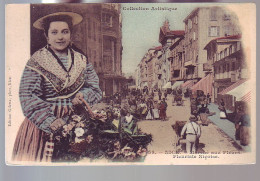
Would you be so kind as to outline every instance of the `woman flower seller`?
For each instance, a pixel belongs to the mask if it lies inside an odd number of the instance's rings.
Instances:
[[[21,105],[25,118],[19,129],[16,139],[13,151],[13,159],[19,161],[42,161],[51,160],[53,148],[55,146],[52,142],[52,134],[66,123],[66,119],[72,110],[72,105],[79,104],[86,101],[90,106],[98,102],[102,97],[102,93],[99,87],[99,80],[95,71],[85,55],[71,43],[72,31],[73,26],[79,24],[83,19],[81,15],[71,12],[57,12],[40,18],[33,24],[34,28],[43,30],[47,40],[47,45],[34,53],[27,63],[22,76],[21,80],[19,93]]]

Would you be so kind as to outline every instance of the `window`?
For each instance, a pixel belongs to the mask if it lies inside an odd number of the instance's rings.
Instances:
[[[195,16],[194,19],[194,23],[197,24],[198,24],[198,16]]]
[[[229,48],[229,55],[233,53],[232,50],[232,45],[230,45]]]
[[[219,36],[219,26],[212,26],[208,28],[208,36],[212,37],[216,37]]]
[[[225,13],[223,16],[223,20],[230,20],[231,18],[229,13]]]
[[[172,43],[172,39],[167,39],[167,44],[171,45]]]
[[[192,29],[192,20],[190,18],[188,21],[188,28],[189,30]]]
[[[111,44],[111,40],[108,38],[104,38],[103,43],[103,49],[106,50],[111,50],[112,49]]]
[[[94,41],[96,41],[96,24],[97,23],[93,22],[93,33]]]
[[[193,32],[193,39],[195,42],[196,38],[196,32]]]
[[[94,59],[96,59],[96,50],[93,51],[94,55]]]
[[[225,26],[224,27],[224,36],[230,36],[231,34],[231,29],[229,25]]]
[[[235,66],[235,62],[232,62],[232,65],[231,70],[234,71],[236,67]]]
[[[89,58],[91,58],[91,49],[89,49]]]
[[[107,13],[103,13],[102,16],[102,22],[105,26],[112,27],[113,25],[113,19],[111,15]]]
[[[222,50],[220,53],[220,59],[222,59],[224,54]]]
[[[210,13],[210,20],[213,21],[217,21],[217,9],[215,8],[211,8]]]
[[[226,70],[226,64],[223,64],[223,72],[227,71]]]
[[[188,26],[189,25],[185,24],[185,31],[187,34],[188,30]]]
[[[224,51],[224,57],[228,56],[227,55],[227,47]]]
[[[231,71],[230,70],[230,66],[228,62],[226,66],[227,72]]]
[[[88,20],[88,36],[91,40],[91,21],[89,17]]]
[[[241,42],[239,40],[237,43],[237,51],[241,49]]]

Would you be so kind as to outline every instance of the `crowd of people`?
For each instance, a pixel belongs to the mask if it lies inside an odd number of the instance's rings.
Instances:
[[[112,106],[116,106],[121,108],[121,111],[123,115],[125,115],[129,114],[138,119],[155,120],[159,120],[166,121],[167,117],[166,114],[167,108],[168,106],[166,102],[168,92],[164,92],[163,97],[162,96],[162,91],[148,91],[148,89],[142,89],[144,90],[136,89],[128,90],[130,89],[123,89],[122,94],[118,93],[115,93],[114,95],[104,98],[104,100],[102,100]],[[158,98],[154,95],[157,93],[158,94]]]

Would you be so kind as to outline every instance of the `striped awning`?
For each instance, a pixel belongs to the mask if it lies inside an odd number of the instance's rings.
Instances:
[[[246,81],[233,89],[226,93],[227,94],[232,95],[237,98],[235,99],[238,101],[242,101],[242,97],[244,99],[247,99],[249,95],[249,99],[250,97],[250,93],[252,89],[251,86],[252,88],[251,84],[253,84],[248,80]]]
[[[228,92],[234,89],[240,85],[247,81],[247,79],[242,79],[240,80],[239,80],[230,86],[223,90],[219,93],[217,94],[224,95],[228,93]]]
[[[181,85],[181,88],[184,88],[182,89],[187,88],[191,88],[194,84],[193,80],[189,80],[187,81]]]
[[[212,87],[213,79],[213,74],[211,74],[213,73],[209,74],[205,77],[201,79],[201,80],[191,87],[192,92],[194,92],[198,90],[202,90],[206,96],[209,92],[209,95],[212,95],[212,89],[213,85]]]
[[[242,97],[241,96],[241,101],[243,101],[249,103],[251,102],[251,91],[249,91],[249,92]]]

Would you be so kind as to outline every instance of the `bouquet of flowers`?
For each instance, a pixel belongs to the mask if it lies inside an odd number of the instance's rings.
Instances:
[[[147,146],[152,140],[152,135],[143,133],[138,128],[134,120],[126,126],[123,125],[120,113],[120,108],[114,108],[91,111],[83,105],[76,105],[73,109],[74,111],[69,115],[67,123],[53,135],[54,144],[55,144],[52,160],[57,162],[64,161],[78,161],[84,158],[96,159],[103,158],[113,161],[140,161],[146,156],[147,150]]]

